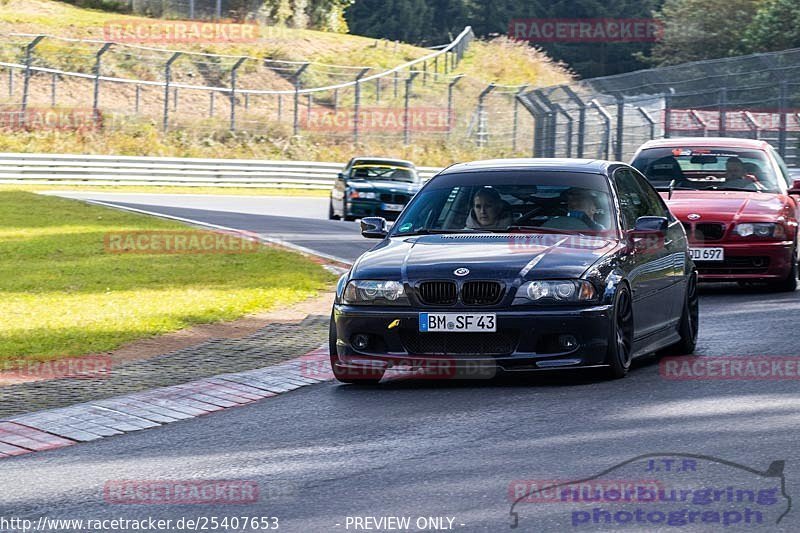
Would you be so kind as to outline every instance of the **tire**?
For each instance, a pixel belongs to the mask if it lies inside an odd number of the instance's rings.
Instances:
[[[336,215],[335,214],[333,206],[333,203],[332,198],[329,203],[329,207],[328,218],[330,220],[339,220],[340,217]]]
[[[355,370],[344,368],[338,368],[336,363],[338,362],[336,343],[337,345],[337,335],[333,313],[332,312],[329,327],[329,344],[330,362],[334,377],[339,381],[343,383],[353,384],[374,385],[379,383],[384,374],[384,370],[362,369]]]
[[[661,350],[658,354],[659,357],[670,356],[680,356],[693,354],[696,348],[698,332],[699,332],[699,298],[697,284],[697,274],[695,271],[688,282],[678,331],[680,337],[680,341]]]
[[[347,206],[346,201],[343,200],[342,207],[342,216],[341,218],[346,221],[353,221],[357,218],[356,217],[348,215],[347,214]]]
[[[605,371],[605,377],[609,379],[617,379],[625,377],[629,371],[632,360],[633,336],[633,326],[634,322],[631,293],[626,284],[621,284],[615,295],[610,334],[610,339],[606,359],[609,366]]]
[[[798,271],[797,248],[796,242],[792,252],[793,261],[789,272],[785,278],[777,282],[773,282],[769,283],[769,288],[777,292],[793,292],[796,290],[798,283]]]

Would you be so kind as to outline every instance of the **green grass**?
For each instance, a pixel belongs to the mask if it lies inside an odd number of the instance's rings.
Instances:
[[[174,331],[197,324],[234,319],[253,312],[278,308],[314,295],[333,281],[333,277],[318,265],[297,254],[264,247],[256,253],[220,254],[114,254],[105,252],[104,237],[110,231],[187,230],[186,226],[166,221],[23,191],[0,189],[0,349],[0,364],[20,360],[45,360],[112,350],[128,341]]]

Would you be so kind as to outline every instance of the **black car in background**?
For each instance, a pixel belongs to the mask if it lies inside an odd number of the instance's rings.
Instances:
[[[352,220],[369,216],[379,216],[393,221],[422,185],[415,166],[410,161],[382,158],[358,157],[350,160],[342,172],[338,174],[337,179],[331,192],[329,208],[329,219],[339,219]]]
[[[362,255],[338,282],[330,329],[331,364],[336,377],[343,382],[378,382],[387,369],[412,370],[428,367],[486,366],[505,372],[595,367],[614,378],[625,376],[634,357],[653,352],[689,354],[695,349],[698,327],[697,271],[689,256],[685,231],[647,180],[631,166],[615,162],[566,159],[514,159],[474,162],[451,166],[430,180],[415,197],[389,232],[384,218],[364,218],[361,223],[364,237],[383,239],[376,247]]]

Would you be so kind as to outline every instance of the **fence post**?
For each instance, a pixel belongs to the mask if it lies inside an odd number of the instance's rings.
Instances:
[[[556,103],[554,106],[557,111],[564,116],[567,122],[566,143],[566,157],[572,157],[572,147],[573,127],[573,123],[574,119],[560,104]]]
[[[427,85],[427,61],[423,61],[423,85]]]
[[[528,86],[527,84],[522,84],[519,88],[514,94],[513,111],[512,144],[512,152],[516,152],[517,148],[518,118],[518,108],[519,102],[517,96],[523,93]]]
[[[670,138],[671,132],[671,120],[672,102],[672,98],[675,93],[675,88],[670,87],[668,92],[664,94],[664,138]]]
[[[381,78],[379,77],[375,79],[376,83],[376,103],[380,102],[381,82]]]
[[[55,107],[57,98],[56,96],[57,86],[57,74],[53,72],[51,79],[51,107]]]
[[[231,73],[230,112],[230,131],[236,131],[236,93],[237,73],[240,66],[248,59],[245,57],[241,57],[236,62],[232,68]]]
[[[583,158],[584,154],[585,131],[586,117],[586,105],[580,97],[567,85],[562,85],[561,87],[568,97],[578,105],[579,114],[578,119],[578,128],[576,154],[578,158]]]
[[[618,94],[615,96],[617,109],[616,139],[614,156],[617,161],[622,161],[623,153],[624,125],[624,107],[625,101],[623,95]]]
[[[195,16],[195,0],[189,0],[189,19],[194,20]]]
[[[338,112],[339,98],[339,89],[337,88],[338,89],[334,89],[333,102],[334,113]]]
[[[174,88],[173,89],[173,111],[177,111],[178,109],[178,88],[176,87]]]
[[[210,92],[209,103],[209,118],[213,117],[215,109],[215,99],[216,91],[212,91]]]
[[[277,118],[279,123],[282,122],[282,107],[283,109],[282,100],[282,94],[278,94],[278,101]]]
[[[640,105],[637,109],[644,119],[648,122],[649,126],[649,137],[652,141],[655,137],[655,121],[649,113],[643,108]]]
[[[404,145],[410,145],[410,129],[409,110],[410,96],[413,80],[420,72],[412,71],[414,72],[409,72],[409,76],[405,82],[404,109],[404,122],[403,126],[404,130]]]
[[[780,81],[779,104],[779,126],[778,147],[778,151],[781,158],[785,158],[787,138],[787,114],[788,84],[785,79]]]
[[[544,147],[544,157],[556,157],[557,147],[557,115],[555,106],[549,98],[543,93],[541,89],[538,89],[533,92],[539,99],[544,106],[544,118],[542,131],[545,138]]]
[[[439,71],[438,64],[438,59],[438,55],[434,57],[433,61],[434,81],[438,81],[438,69]]]
[[[135,114],[139,114],[140,110],[141,85],[137,84],[135,88]]]
[[[544,150],[543,141],[542,143],[544,120],[545,112],[541,105],[528,96],[519,95],[518,99],[527,110],[531,113],[534,118],[534,135],[532,151],[533,157],[542,157]]]
[[[301,84],[300,76],[308,67],[310,63],[305,63],[293,74],[293,79],[295,91],[294,90],[293,120],[293,135],[296,136],[299,134],[299,92]]]
[[[95,53],[95,63],[93,69],[94,78],[93,99],[92,111],[93,115],[93,120],[97,123],[99,119],[99,92],[100,80],[102,57],[112,45],[112,43],[107,42]]]
[[[359,115],[361,90],[361,79],[371,68],[363,68],[357,75],[355,81],[355,87],[353,132],[354,142],[356,145],[359,141],[359,125],[360,119]]]
[[[164,132],[168,130],[169,104],[169,92],[171,77],[171,65],[181,56],[181,52],[175,52],[165,64],[165,77],[163,119],[162,127]]]
[[[452,132],[453,120],[453,95],[454,87],[465,75],[456,75],[448,85],[447,108],[447,113],[448,131],[447,135],[450,136]]]
[[[216,17],[219,21],[222,17],[222,0],[216,0],[216,9],[215,7]]]
[[[609,148],[611,129],[611,117],[595,98],[590,103],[591,106],[598,111],[602,118],[604,123],[604,139],[603,143],[604,147],[604,159],[609,159],[610,152]]]
[[[8,76],[9,80],[8,81],[8,94],[9,98],[13,98],[14,84],[14,72],[13,68],[9,67]]]
[[[726,110],[727,104],[727,87],[723,87],[719,89],[718,106],[718,118],[719,122],[718,129],[718,135],[722,137],[726,136],[727,122]]]
[[[481,147],[485,146],[486,142],[486,138],[488,135],[485,112],[485,97],[494,90],[496,86],[494,82],[492,82],[479,94],[478,101],[478,115],[477,119],[478,129],[477,134],[478,146]]]
[[[26,46],[25,59],[25,67],[23,85],[23,94],[21,110],[20,124],[24,125],[26,122],[26,116],[29,94],[29,87],[31,74],[32,60],[32,53],[34,49],[45,36],[40,35],[35,38]]]

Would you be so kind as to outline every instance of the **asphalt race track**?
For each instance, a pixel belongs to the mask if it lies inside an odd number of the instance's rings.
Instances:
[[[281,531],[355,531],[354,517],[372,517],[451,518],[453,531],[510,531],[510,486],[517,480],[583,480],[639,455],[684,453],[722,459],[763,472],[775,461],[785,461],[785,493],[795,501],[800,497],[800,453],[796,436],[800,428],[800,389],[796,380],[672,380],[661,377],[656,360],[641,360],[627,378],[607,383],[589,374],[553,374],[468,382],[398,381],[373,388],[322,383],[243,407],[132,434],[0,461],[0,479],[5,480],[0,516],[88,519],[278,516]],[[800,294],[776,294],[724,285],[702,287],[700,341],[697,353],[706,356],[799,356],[796,334]],[[326,199],[320,214],[317,199],[301,199],[310,216],[288,217],[286,199],[262,200],[261,205],[236,197],[215,197],[213,201],[188,199],[183,207],[154,195],[125,195],[112,199],[121,205],[262,233],[282,235],[285,240],[351,260],[373,243],[359,239],[355,223],[325,221]],[[256,504],[173,505],[130,505],[106,503],[102,489],[108,479],[246,479],[258,482],[261,496]],[[723,526],[697,523],[682,526],[584,523],[555,503],[524,502],[516,507],[520,531],[719,531]],[[729,530],[800,531],[800,512],[790,509],[778,524],[769,519]],[[429,531],[435,521],[422,521]],[[724,488],[725,477],[714,484]]]

